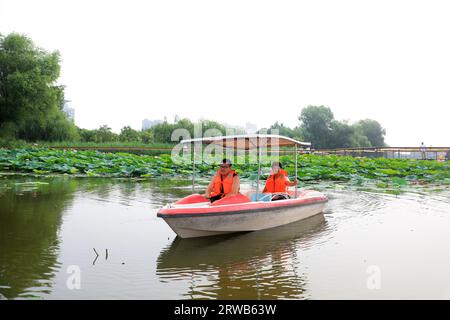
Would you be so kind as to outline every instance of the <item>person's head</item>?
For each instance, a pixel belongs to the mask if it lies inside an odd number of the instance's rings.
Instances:
[[[282,169],[282,165],[281,162],[274,161],[272,164],[272,171],[275,175],[276,174],[279,172],[279,169]]]
[[[220,172],[223,174],[228,174],[230,172],[232,164],[230,160],[228,159],[223,159],[221,164],[220,167]]]

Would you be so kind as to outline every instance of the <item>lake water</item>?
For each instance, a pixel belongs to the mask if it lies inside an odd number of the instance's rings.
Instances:
[[[330,200],[324,213],[303,221],[264,231],[224,236],[180,240],[156,213],[159,207],[191,193],[189,181],[145,181],[92,178],[12,176],[4,175],[0,177],[0,295],[10,299],[284,299],[450,299],[450,187],[424,186],[406,189],[398,196],[375,187],[329,182],[307,186],[324,192]]]

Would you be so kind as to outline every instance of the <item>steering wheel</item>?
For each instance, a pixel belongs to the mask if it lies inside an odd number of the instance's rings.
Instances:
[[[276,193],[272,193],[271,201],[274,201],[274,198],[277,197],[276,201],[277,200],[285,200],[290,199],[290,196],[289,195],[285,193],[278,192]]]

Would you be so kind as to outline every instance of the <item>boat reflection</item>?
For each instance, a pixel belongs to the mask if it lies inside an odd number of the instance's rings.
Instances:
[[[167,247],[162,250],[157,260],[157,274],[161,282],[185,281],[189,282],[189,291],[183,295],[184,298],[199,299],[277,299],[302,298],[306,297],[304,292],[305,278],[301,271],[301,259],[298,255],[298,250],[305,249],[313,243],[314,238],[328,228],[323,214],[319,214],[307,219],[283,226],[261,231],[213,237],[182,239],[178,237]]]

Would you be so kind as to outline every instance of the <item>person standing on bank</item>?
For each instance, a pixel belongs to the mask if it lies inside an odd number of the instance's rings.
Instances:
[[[212,202],[216,201],[220,199],[233,196],[238,194],[240,187],[240,183],[238,175],[235,171],[231,169],[232,165],[231,161],[228,159],[223,159],[220,168],[217,172],[212,178],[205,192],[204,196]]]
[[[426,160],[427,156],[426,158],[426,147],[424,143],[425,142],[422,142],[420,147],[421,157],[422,160]]]

